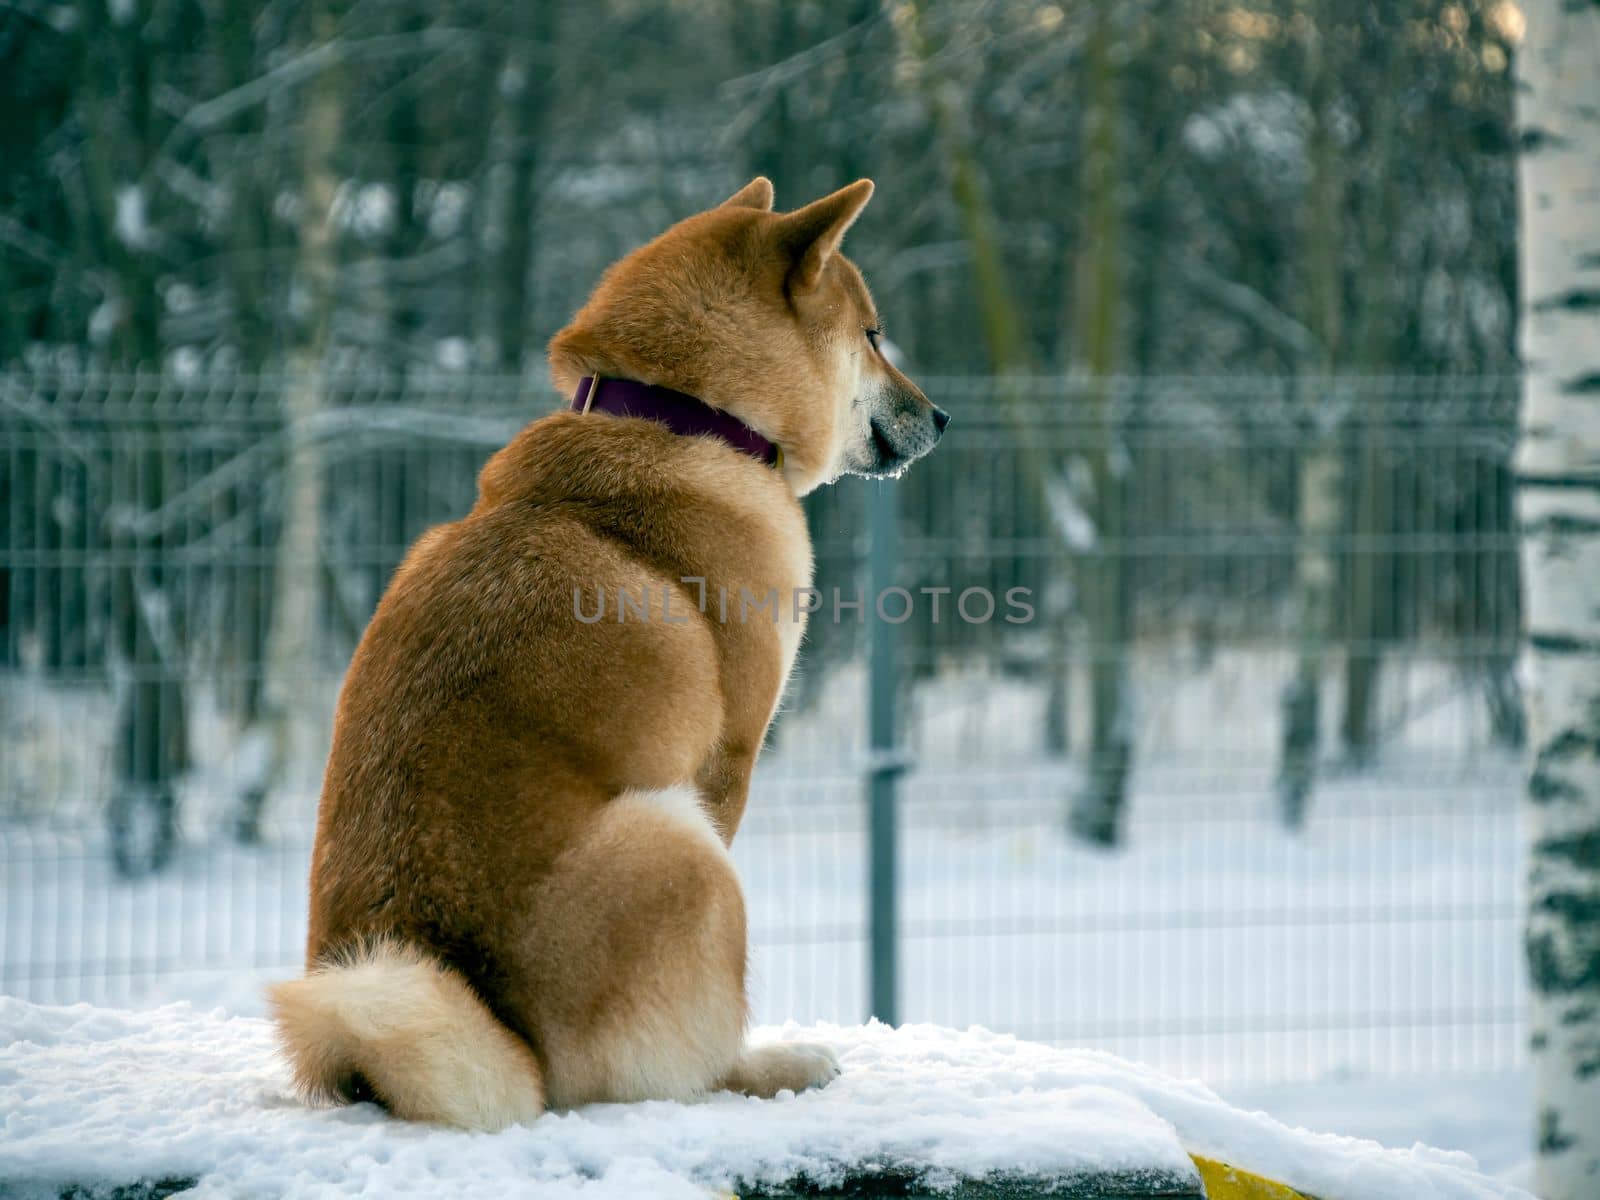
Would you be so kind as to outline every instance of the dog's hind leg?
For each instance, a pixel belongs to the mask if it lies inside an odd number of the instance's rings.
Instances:
[[[819,1057],[805,1070],[780,1070],[771,1051],[744,1052],[746,923],[742,892],[726,848],[689,788],[659,792],[627,792],[609,802],[580,840],[564,852],[539,888],[532,923],[523,941],[517,995],[511,999],[542,1060],[549,1105],[562,1108],[590,1102],[697,1098],[729,1085],[768,1095],[762,1084],[783,1075],[782,1088],[819,1085],[838,1072]]]

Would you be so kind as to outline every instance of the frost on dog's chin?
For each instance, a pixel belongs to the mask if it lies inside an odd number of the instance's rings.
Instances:
[[[841,477],[846,474],[868,479],[882,481],[892,481],[900,479],[912,464],[912,460],[899,460],[892,468],[879,464],[854,465],[846,469],[829,482],[835,482]]]
[[[887,460],[873,449],[852,454],[849,459],[838,467],[830,483],[846,475],[882,480],[898,480],[918,457],[897,455],[892,459]]]

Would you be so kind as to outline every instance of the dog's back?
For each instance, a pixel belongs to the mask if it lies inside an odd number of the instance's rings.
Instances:
[[[797,515],[775,544],[772,514],[726,493],[725,448],[564,414],[534,423],[486,469],[483,494],[472,515],[423,537],[396,574],[346,675],[324,787],[313,868],[308,977],[272,993],[303,1087],[317,1095],[353,1100],[371,1092],[399,1115],[489,1128],[529,1117],[547,1103],[694,1095],[732,1078],[743,1024],[744,924],[742,901],[721,837],[693,798],[645,799],[693,780],[726,725],[717,621],[700,611],[682,575],[709,575],[711,587],[765,589],[804,532]],[[675,592],[672,622],[616,613],[623,594],[657,607],[665,591]],[[613,599],[605,619],[576,620],[574,592]],[[757,623],[739,629],[740,638],[777,647],[776,626]],[[663,991],[680,1000],[639,1019],[642,1001]],[[749,655],[778,688],[775,653]],[[676,930],[683,904],[698,913],[692,927]],[[723,564],[712,547],[732,541],[738,552]],[[607,493],[585,503],[585,491],[603,479]],[[655,1045],[634,1045],[634,1032],[648,1032]],[[757,493],[782,486],[757,477]]]

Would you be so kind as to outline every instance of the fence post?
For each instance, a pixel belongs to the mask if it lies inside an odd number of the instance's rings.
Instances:
[[[903,766],[897,743],[896,716],[897,650],[896,625],[879,618],[876,601],[894,582],[898,558],[896,485],[891,481],[878,481],[869,485],[868,593],[865,614],[869,631],[869,724],[870,752],[868,773],[869,869],[869,1015],[891,1025],[897,1023],[898,941],[897,902],[897,778]]]

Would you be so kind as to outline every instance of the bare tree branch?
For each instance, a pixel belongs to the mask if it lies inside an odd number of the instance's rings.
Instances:
[[[1321,342],[1310,329],[1248,286],[1219,275],[1201,260],[1190,255],[1176,255],[1168,260],[1178,275],[1190,286],[1202,293],[1231,314],[1248,321],[1297,359],[1309,361],[1321,352]]]

